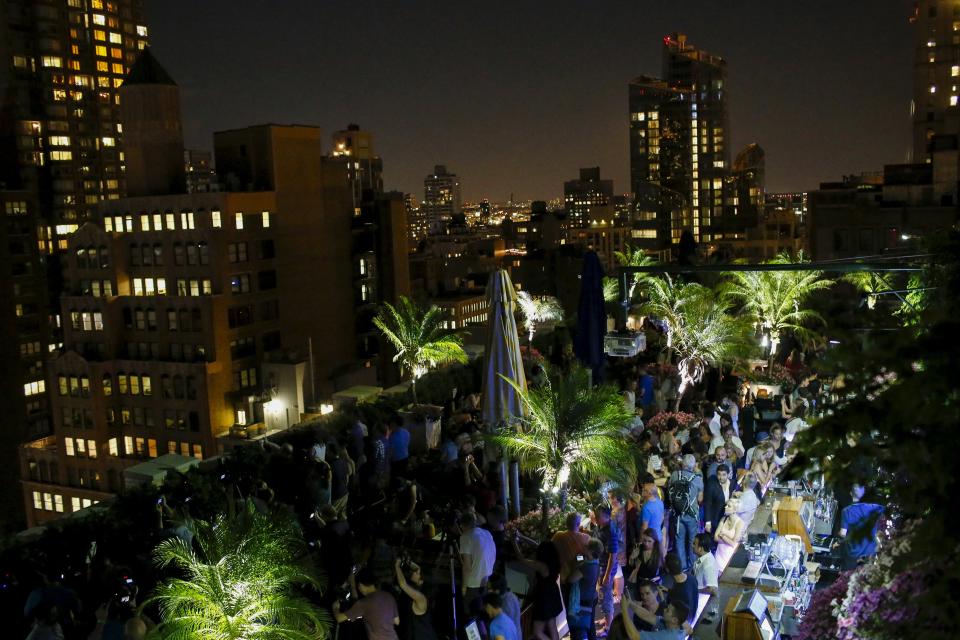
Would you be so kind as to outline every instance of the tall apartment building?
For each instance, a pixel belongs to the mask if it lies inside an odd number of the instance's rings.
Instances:
[[[409,244],[411,251],[415,250],[421,241],[427,238],[429,234],[429,225],[426,219],[426,212],[413,194],[407,193],[403,198],[407,219],[407,232]]]
[[[0,336],[0,396],[4,410],[4,423],[0,433],[0,507],[4,515],[2,529],[22,527],[22,512],[17,470],[16,451],[21,443],[43,436],[49,432],[49,404],[44,362],[49,356],[50,332],[45,257],[40,251],[36,239],[36,230],[40,219],[34,192],[0,190]]]
[[[445,165],[436,165],[433,174],[427,176],[424,181],[424,198],[421,206],[430,234],[446,234],[447,226],[454,217],[462,213],[461,190],[459,177],[455,174],[448,172]]]
[[[356,215],[360,215],[360,209],[366,189],[376,194],[383,193],[382,171],[383,167],[381,158],[375,154],[372,134],[360,129],[359,125],[349,124],[347,129],[335,132],[332,137],[333,146],[327,160],[343,165],[347,173],[351,188],[351,194]]]
[[[911,111],[913,126],[913,163],[931,163],[937,137],[956,136],[960,133],[960,41],[960,4],[954,0],[917,0],[911,20],[914,26],[915,40],[914,87]]]
[[[720,57],[697,49],[688,43],[685,35],[676,33],[663,38],[663,79],[640,76],[629,84],[631,186],[636,198],[636,216],[641,228],[656,231],[656,240],[640,243],[649,248],[663,248],[678,242],[683,230],[690,230],[697,241],[711,241],[714,221],[723,214],[724,182],[730,166],[727,142],[728,120],[726,97],[726,62]]]
[[[9,189],[23,189],[37,193],[45,251],[65,247],[65,236],[90,217],[100,200],[119,198],[124,192],[124,182],[119,88],[140,51],[148,45],[148,34],[142,0],[66,0],[62,2],[8,0],[0,17],[0,143],[0,181]]]
[[[345,169],[324,164],[321,131],[316,127],[265,125],[215,133],[216,165],[234,190],[209,193],[156,193],[163,184],[183,184],[182,147],[176,150],[179,133],[176,88],[156,72],[152,85],[142,77],[124,89],[125,130],[146,143],[138,151],[153,172],[129,172],[129,192],[141,195],[101,203],[90,220],[70,236],[65,256],[64,353],[49,363],[46,384],[51,399],[54,435],[24,444],[19,451],[24,503],[31,526],[82,508],[122,490],[124,468],[169,452],[201,458],[216,454],[230,442],[227,437],[271,424],[266,412],[284,410],[287,424],[297,421],[305,406],[276,407],[279,398],[303,398],[302,405],[333,392],[332,378],[358,361],[357,336],[356,272],[363,267],[384,275],[377,285],[390,292],[400,286],[389,280],[396,265],[380,263],[383,252],[394,251],[393,245],[375,244],[361,255],[354,244],[356,223]],[[278,394],[271,372],[278,362],[314,362],[302,381],[306,388]],[[384,233],[395,234],[405,261],[402,209],[397,200]]]
[[[579,172],[579,179],[564,182],[564,199],[568,225],[572,228],[582,228],[590,225],[590,213],[593,208],[610,206],[613,200],[613,181],[601,179],[599,167],[581,168]]]
[[[66,237],[90,216],[100,200],[119,198],[125,189],[118,89],[139,51],[147,46],[148,34],[142,0],[34,0],[6,0],[0,12],[0,189],[4,194],[5,251],[0,251],[0,312],[5,329],[0,336],[0,365],[6,421],[4,450],[12,455],[17,442],[48,430],[46,393],[36,391],[42,375],[36,369],[60,338],[48,330],[56,327],[61,267],[58,254],[66,248]],[[23,313],[11,321],[6,316],[8,300],[12,309]],[[13,521],[21,513],[19,508],[3,510]],[[19,494],[15,484],[6,483],[2,486]]]

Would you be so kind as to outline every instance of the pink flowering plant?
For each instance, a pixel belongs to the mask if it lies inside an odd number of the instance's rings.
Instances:
[[[645,424],[647,428],[658,433],[662,432],[670,418],[675,418],[678,424],[680,429],[688,427],[690,423],[698,419],[693,414],[682,412],[662,412],[649,419]]]
[[[797,640],[819,640],[836,637],[838,630],[838,616],[841,605],[847,594],[849,579],[852,572],[845,572],[840,574],[835,582],[829,587],[815,591],[812,595],[809,606],[800,625]]]
[[[780,364],[775,364],[767,370],[759,371],[750,371],[745,374],[746,379],[757,384],[776,385],[794,385],[798,382],[790,370]]]

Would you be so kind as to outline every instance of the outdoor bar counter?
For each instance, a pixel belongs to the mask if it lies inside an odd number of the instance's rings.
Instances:
[[[832,527],[833,509],[829,503],[826,509],[815,510],[812,505],[819,504],[819,496],[780,486],[768,488],[751,521],[746,524],[743,542],[734,546],[721,541],[715,552],[719,573],[718,602],[719,615],[709,624],[703,621],[711,596],[700,594],[692,638],[735,640],[766,640],[795,634],[800,613],[804,610],[819,574],[819,566],[803,559],[811,549],[808,545],[815,535]],[[770,552],[771,543],[776,537],[775,522],[779,519],[780,534],[790,534],[790,540],[801,552],[796,565],[778,562]],[[794,522],[791,516],[794,511],[804,515],[802,523],[808,535],[796,535]],[[762,598],[755,597],[754,592],[759,592]]]

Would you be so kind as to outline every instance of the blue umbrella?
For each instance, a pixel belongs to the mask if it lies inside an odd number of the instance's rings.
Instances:
[[[594,384],[603,381],[605,359],[604,348],[604,339],[606,331],[606,312],[604,302],[602,280],[604,272],[596,251],[588,251],[584,257],[577,320],[577,330],[574,341],[574,352],[580,362],[592,371]]]

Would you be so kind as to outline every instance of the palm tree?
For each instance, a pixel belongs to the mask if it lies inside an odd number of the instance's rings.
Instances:
[[[870,310],[874,309],[879,295],[885,292],[895,291],[892,280],[893,276],[889,273],[880,273],[868,271],[857,271],[845,275],[844,279],[853,285],[866,296],[867,305]]]
[[[393,361],[398,363],[402,372],[407,372],[411,375],[413,399],[416,404],[416,381],[435,366],[454,362],[466,363],[468,359],[462,347],[462,342],[456,331],[443,328],[443,313],[437,306],[433,305],[426,309],[422,308],[409,298],[401,295],[397,308],[385,301],[373,321],[397,351]]]
[[[551,494],[566,488],[569,482],[580,488],[594,487],[597,480],[609,478],[621,482],[630,477],[632,470],[632,457],[622,438],[621,430],[632,417],[619,391],[611,385],[591,386],[587,369],[575,365],[565,376],[558,369],[550,372],[549,383],[538,389],[522,388],[509,379],[504,378],[516,391],[528,409],[528,415],[520,417],[516,429],[507,427],[489,436],[488,440],[501,447],[527,471],[540,474],[542,478],[543,515],[545,520]]]
[[[232,518],[221,514],[213,524],[199,522],[196,537],[198,552],[179,538],[171,538],[159,544],[154,553],[154,562],[159,569],[175,568],[183,577],[169,578],[159,584],[154,593],[143,605],[158,604],[162,620],[158,628],[159,637],[171,640],[189,639],[204,640],[268,640],[281,639],[304,640],[328,637],[331,621],[329,615],[316,607],[296,591],[299,586],[322,590],[325,585],[305,560],[306,551],[301,534],[292,518],[279,513],[261,515],[249,502],[246,509]]]
[[[563,319],[563,310],[558,300],[551,296],[541,296],[535,297],[526,291],[518,291],[517,296],[518,308],[523,319],[523,323],[528,335],[528,343],[532,345],[532,341],[538,324],[551,321],[556,322]]]
[[[643,249],[630,247],[632,246],[626,243],[623,252],[617,251],[614,252],[614,257],[621,266],[628,267],[644,267],[653,265],[657,262],[647,254]],[[642,282],[649,282],[652,278],[652,274],[642,272],[640,273],[632,273],[628,281],[628,292],[627,300],[632,301],[637,286]]]
[[[685,391],[702,380],[708,366],[717,366],[743,355],[749,348],[748,340],[749,324],[743,320],[729,314],[729,303],[717,298],[710,289],[698,284],[675,281],[668,275],[650,280],[648,289],[649,301],[642,306],[643,313],[659,318],[667,327],[667,349],[677,357],[681,383],[678,391],[676,405],[677,409]]]
[[[815,337],[808,325],[818,322],[822,324],[823,318],[816,312],[802,306],[814,292],[828,288],[833,285],[833,280],[822,278],[823,272],[815,270],[796,271],[731,272],[728,280],[719,288],[724,298],[740,303],[742,311],[754,324],[769,333],[771,363],[782,336],[787,332],[802,340]],[[802,253],[795,259],[787,253],[781,253],[767,264],[787,264],[804,261]]]

